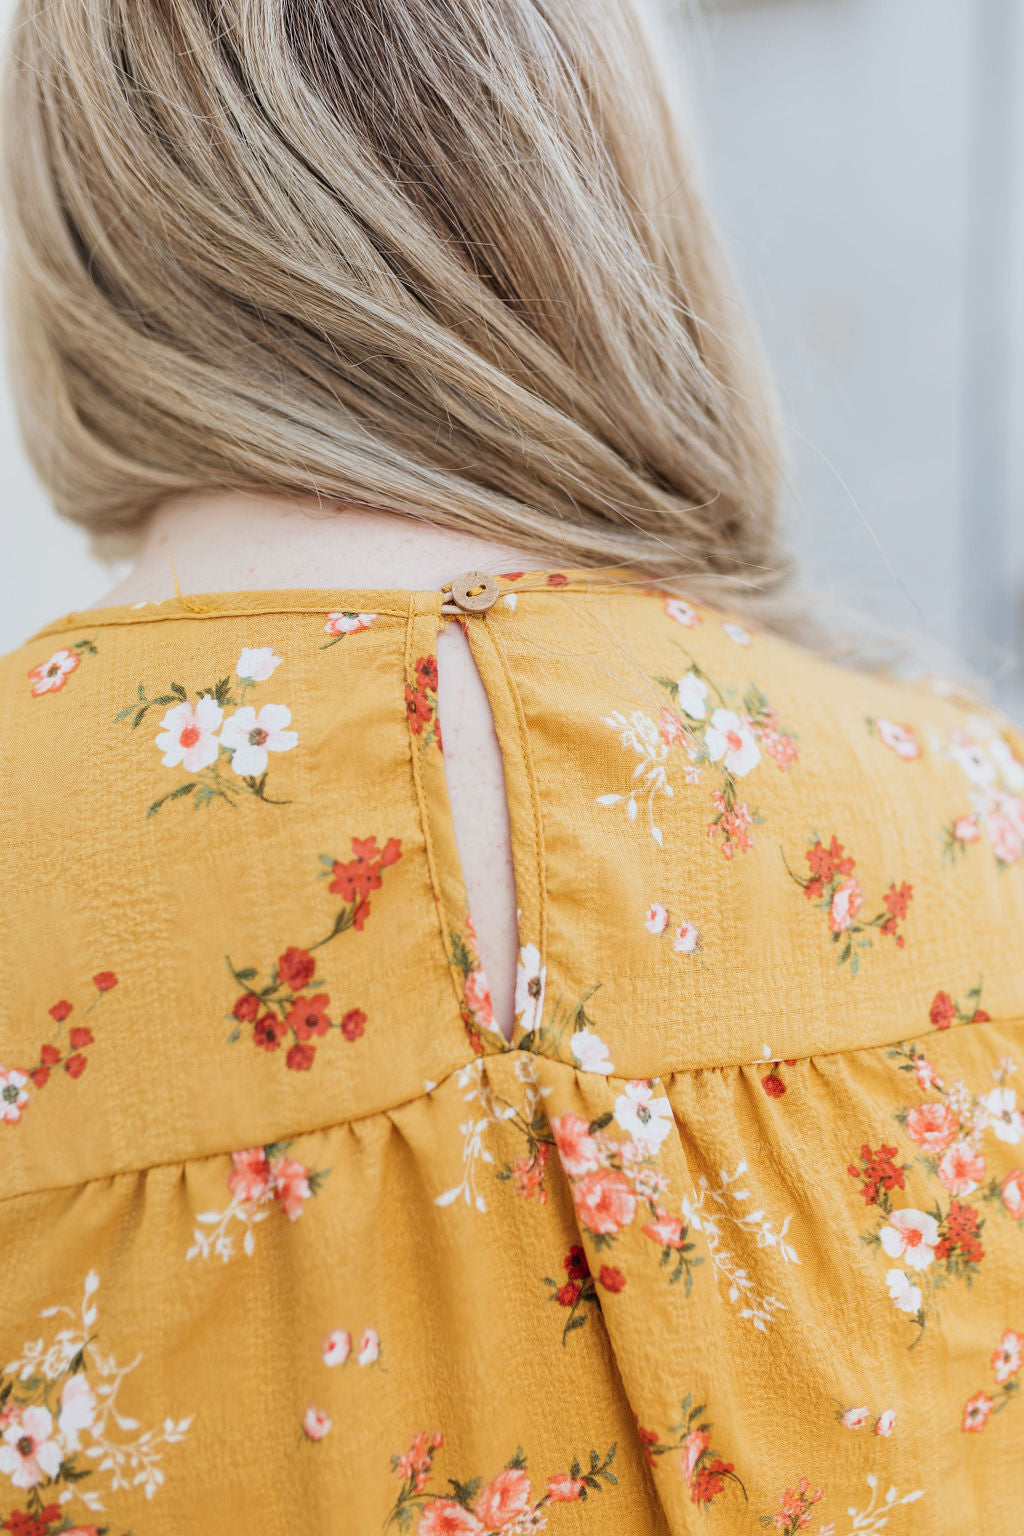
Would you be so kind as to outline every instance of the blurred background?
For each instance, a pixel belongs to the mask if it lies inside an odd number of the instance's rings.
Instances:
[[[1003,705],[1024,719],[1024,679],[1012,667],[1024,641],[1024,8],[1017,0],[679,0],[674,21],[680,36],[679,84],[692,123],[702,179],[762,331],[782,402],[791,465],[792,537],[814,586],[955,650],[990,677]],[[19,452],[7,381],[0,390],[0,651],[11,648],[50,618],[96,599],[124,569],[92,558],[84,535],[55,519]],[[0,0],[0,18],[6,25],[14,0]]]

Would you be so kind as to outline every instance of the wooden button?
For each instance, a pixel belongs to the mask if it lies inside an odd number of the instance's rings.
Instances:
[[[451,601],[442,604],[441,613],[457,613],[461,612],[476,613],[484,612],[492,606],[499,595],[499,585],[493,577],[481,572],[468,572],[457,577],[451,582],[450,595]]]

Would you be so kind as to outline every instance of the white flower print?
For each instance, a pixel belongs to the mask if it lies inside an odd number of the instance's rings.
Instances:
[[[198,699],[195,704],[184,702],[168,710],[161,721],[161,732],[156,739],[156,745],[163,753],[163,765],[170,767],[183,766],[188,773],[196,773],[216,762],[220,747],[215,734],[221,723],[224,712],[212,696],[207,694]]]
[[[677,700],[680,708],[693,719],[704,720],[706,713],[706,701],[709,690],[707,684],[692,670],[677,682]]]
[[[669,1099],[664,1096],[655,1097],[651,1080],[634,1080],[627,1083],[624,1092],[615,1100],[614,1117],[618,1126],[648,1151],[656,1151],[675,1124]]]
[[[868,1407],[849,1408],[840,1416],[840,1421],[843,1426],[850,1429],[859,1429],[866,1423],[870,1415]]]
[[[663,833],[654,820],[653,802],[659,792],[670,798],[674,795],[673,787],[669,783],[665,764],[671,748],[671,741],[667,740],[655,721],[641,711],[632,711],[628,719],[619,711],[601,719],[605,725],[618,732],[622,748],[635,751],[639,761],[633,771],[634,780],[642,777],[645,785],[651,836],[659,846],[663,846]],[[624,801],[630,821],[636,820],[638,809],[635,789],[627,795],[610,793],[596,797],[596,803],[608,806]]]
[[[331,1367],[345,1363],[349,1357],[352,1345],[351,1336],[347,1331],[339,1329],[331,1332],[324,1341],[321,1350],[321,1356],[325,1364]]]
[[[29,674],[32,685],[31,692],[34,697],[39,697],[48,692],[61,690],[68,676],[79,666],[81,658],[76,652],[65,649],[59,649],[45,662],[32,669]]]
[[[877,1418],[874,1428],[874,1433],[879,1436],[886,1437],[890,1436],[895,1425],[895,1411],[891,1409],[885,1411]]]
[[[53,1422],[50,1412],[43,1406],[32,1406],[21,1411],[3,1432],[3,1442],[0,1446],[0,1471],[8,1476],[15,1488],[28,1489],[57,1476],[62,1460],[61,1448],[56,1438],[52,1438]]]
[[[86,1376],[76,1373],[66,1381],[62,1389],[59,1417],[59,1431],[66,1451],[77,1451],[80,1447],[80,1434],[94,1423],[97,1398]]]
[[[1024,1357],[1024,1336],[1013,1330],[1006,1330],[1002,1336],[992,1357],[991,1363],[997,1380],[1001,1385],[1019,1373]]]
[[[240,777],[258,777],[267,769],[269,752],[282,752],[292,750],[298,743],[297,733],[286,729],[291,721],[291,712],[285,705],[266,704],[262,706],[258,714],[253,706],[242,706],[225,722],[221,731],[220,744],[232,753],[231,766]]]
[[[899,1269],[894,1268],[887,1270],[886,1277],[889,1294],[897,1309],[915,1316],[920,1313],[922,1304],[922,1293],[919,1287],[913,1284],[905,1272]]]
[[[514,1006],[516,1021],[525,1033],[531,1032],[540,1026],[543,1009],[546,969],[540,964],[540,954],[536,945],[530,944],[521,947],[517,970]]]
[[[648,908],[644,926],[653,934],[658,935],[664,932],[668,922],[668,911],[662,904],[655,902]]]
[[[1016,1105],[1016,1094],[1014,1090],[1004,1086],[995,1089],[981,1098],[980,1104],[984,1117],[983,1124],[991,1127],[998,1140],[1014,1145],[1018,1143],[1024,1135],[1024,1118]]]
[[[607,1045],[591,1030],[585,1028],[575,1032],[571,1038],[571,1052],[583,1070],[607,1075],[613,1071],[613,1065],[610,1059]]]
[[[875,723],[880,740],[904,760],[913,760],[921,757],[921,748],[913,728],[884,719],[877,719]]]
[[[688,601],[681,599],[667,599],[665,603],[665,613],[685,627],[692,628],[702,623],[702,618],[698,610]]]
[[[281,663],[283,658],[275,653],[272,647],[262,647],[260,648],[243,648],[236,669],[237,676],[243,681],[258,682],[266,681]]]
[[[882,1248],[889,1258],[903,1259],[910,1268],[919,1271],[928,1267],[934,1259],[934,1251],[939,1239],[938,1224],[933,1216],[910,1207],[892,1212],[889,1224],[882,1228],[880,1235]]]
[[[29,1096],[25,1088],[28,1076],[16,1070],[0,1067],[0,1123],[16,1124],[22,1117],[22,1108],[28,1101]]]
[[[852,1521],[849,1536],[880,1536],[889,1525],[890,1517],[894,1508],[914,1503],[924,1496],[924,1490],[916,1490],[901,1496],[894,1485],[889,1486],[882,1504],[878,1504],[878,1477],[873,1473],[867,1475],[867,1482],[871,1491],[870,1503],[861,1511],[851,1505],[847,1512]],[[834,1525],[821,1529],[819,1536],[826,1536],[835,1531]]]
[[[311,1404],[303,1418],[302,1428],[308,1439],[315,1442],[321,1441],[329,1432],[332,1426],[332,1421],[325,1411]]]
[[[363,1366],[375,1363],[378,1359],[380,1354],[380,1340],[377,1331],[369,1327],[363,1333],[357,1358],[358,1364]]]
[[[738,645],[745,647],[749,647],[753,641],[748,630],[742,626],[732,622],[722,621],[722,630]]]
[[[712,713],[710,725],[705,734],[705,745],[711,762],[723,759],[727,771],[735,777],[743,777],[759,763],[761,754],[755,738],[748,725],[733,711],[719,708]]]
[[[673,951],[689,954],[694,953],[700,946],[700,933],[693,923],[684,920],[677,929],[673,941]]]
[[[988,753],[994,761],[1004,783],[1014,793],[1024,792],[1024,765],[1015,756],[1007,743],[1001,736],[995,735],[988,741]]]

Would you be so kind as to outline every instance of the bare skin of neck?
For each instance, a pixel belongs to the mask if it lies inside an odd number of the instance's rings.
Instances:
[[[168,499],[154,513],[133,571],[94,606],[101,607],[161,600],[174,594],[172,564],[183,594],[218,592],[307,588],[360,589],[434,589],[463,572],[543,569],[551,562],[519,546],[502,544],[389,513],[244,493],[197,492]],[[449,622],[438,635],[439,709],[449,799],[481,964],[488,978],[496,1022],[508,1039],[512,1028],[517,952],[516,892],[502,758],[484,688],[459,625]]]

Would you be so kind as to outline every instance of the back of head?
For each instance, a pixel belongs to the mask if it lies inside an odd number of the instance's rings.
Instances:
[[[774,542],[778,469],[772,417],[749,340],[698,197],[639,0],[20,0],[12,34],[6,132],[11,314],[23,428],[35,464],[61,513],[96,530],[137,526],[167,493],[205,485],[304,493],[392,510],[534,547],[566,564],[636,564],[663,578],[714,573],[728,585],[765,585],[783,566]]]

